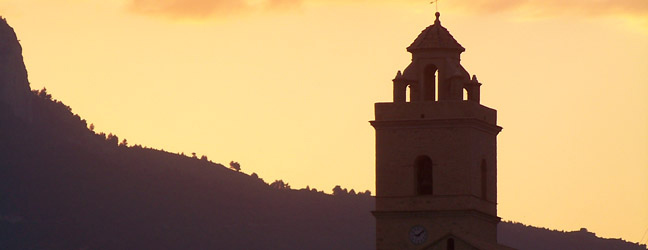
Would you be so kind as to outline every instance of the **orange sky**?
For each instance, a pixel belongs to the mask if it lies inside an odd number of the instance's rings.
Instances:
[[[423,1],[266,0],[246,1],[169,0],[163,1],[141,0],[0,0],[0,12],[15,29],[22,44],[32,88],[46,87],[54,97],[64,102],[100,131],[115,133],[133,144],[140,144],[173,152],[197,153],[217,162],[240,161],[244,173],[256,172],[268,182],[281,178],[297,189],[308,185],[329,192],[336,185],[358,190],[374,189],[374,131],[367,121],[373,120],[373,103],[391,100],[391,78],[409,64],[410,56],[405,49],[423,29],[434,21],[434,7]],[[568,231],[586,227],[603,237],[621,237],[638,243],[648,228],[648,20],[648,1],[628,1],[531,1],[441,0],[442,23],[466,49],[461,62],[471,74],[476,74],[482,83],[482,104],[499,110],[499,124],[504,128],[499,138],[499,215],[504,219]]]

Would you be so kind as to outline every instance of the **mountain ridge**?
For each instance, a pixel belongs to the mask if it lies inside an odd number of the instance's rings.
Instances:
[[[0,100],[3,100],[13,111],[15,115],[27,120],[31,119],[31,110],[29,100],[30,88],[27,78],[27,74],[22,55],[22,48],[12,27],[10,27],[6,19],[0,16],[0,65],[3,65],[0,69],[0,95]]]

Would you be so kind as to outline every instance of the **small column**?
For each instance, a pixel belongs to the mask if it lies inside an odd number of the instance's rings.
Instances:
[[[406,102],[406,91],[407,85],[406,81],[402,77],[401,71],[398,71],[397,75],[396,76],[394,80],[393,78],[393,102],[396,103],[402,103]]]
[[[480,103],[480,89],[481,83],[478,82],[476,75],[473,75],[472,79],[470,80],[469,85],[466,89],[468,90],[468,100]]]

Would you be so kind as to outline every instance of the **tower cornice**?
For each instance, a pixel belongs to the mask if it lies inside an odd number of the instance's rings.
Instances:
[[[417,120],[406,120],[384,121],[370,121],[370,123],[376,130],[387,128],[412,129],[420,128],[451,127],[453,128],[468,127],[474,128],[496,136],[502,129],[502,127],[485,122],[485,121],[474,118],[454,118],[452,119],[439,119]]]
[[[429,102],[375,103],[375,121],[416,121],[439,120],[452,120],[473,119],[481,121],[497,127],[497,111],[482,105],[475,101],[453,101]]]

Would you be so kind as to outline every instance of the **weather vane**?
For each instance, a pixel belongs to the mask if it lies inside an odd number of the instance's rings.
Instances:
[[[440,0],[432,0],[434,1],[430,2],[430,4],[435,4],[435,7],[437,13],[438,11],[438,1]]]

